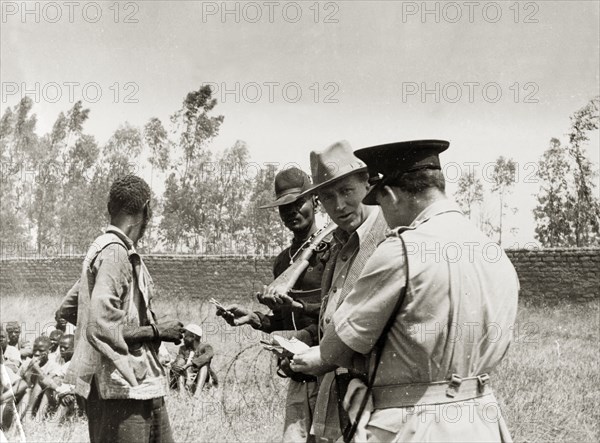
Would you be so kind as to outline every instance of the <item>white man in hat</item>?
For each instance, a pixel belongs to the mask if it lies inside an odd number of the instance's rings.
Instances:
[[[183,343],[180,347],[176,358],[171,368],[175,381],[178,381],[182,377],[185,382],[185,388],[196,395],[200,394],[206,382],[211,381],[215,385],[219,384],[216,375],[210,366],[212,360],[214,356],[214,350],[210,344],[201,342],[202,334],[202,327],[196,324],[188,324],[184,329]]]
[[[227,311],[218,310],[217,314],[223,317],[230,325],[237,326],[247,324],[258,330],[268,333],[279,331],[286,331],[285,336],[293,336],[311,346],[317,344],[317,325],[318,315],[321,304],[321,282],[324,266],[328,252],[326,248],[313,254],[309,262],[309,267],[300,275],[289,294],[278,294],[268,291],[258,294],[260,301],[273,309],[269,315],[237,305],[228,306]],[[278,208],[282,222],[293,234],[292,244],[276,257],[273,267],[274,278],[278,277],[291,265],[293,257],[318,229],[315,221],[316,201],[311,197],[299,197],[312,186],[307,174],[297,168],[291,168],[280,171],[275,178],[275,200],[261,208]],[[279,358],[279,372],[290,377],[286,403],[283,442],[303,442],[312,441],[310,431],[317,392],[317,377],[289,371],[289,358]]]
[[[322,301],[319,324],[320,335],[331,322],[333,316],[339,306],[352,289],[366,262],[376,248],[378,243],[384,240],[387,225],[379,208],[365,205],[361,202],[370,188],[368,181],[369,177],[365,163],[355,156],[348,142],[340,141],[320,151],[312,151],[310,157],[311,169],[314,185],[304,194],[317,195],[327,213],[338,228],[334,231],[330,254],[323,276],[322,287]],[[328,365],[319,368],[314,374],[321,377],[312,430],[317,439],[334,441],[340,438],[348,420],[341,403],[350,380],[355,374],[347,369]]]
[[[519,284],[516,272],[502,249],[479,231],[445,195],[445,184],[438,155],[448,147],[448,141],[421,140],[383,145],[359,150],[354,153],[367,163],[374,185],[363,202],[380,206],[392,230],[367,263],[354,288],[335,313],[318,347],[314,347],[302,354],[294,356],[292,368],[310,373],[324,363],[349,368],[357,354],[370,357],[369,372],[366,382],[353,379],[344,403],[357,425],[355,441],[511,441],[490,384],[490,375],[505,355],[511,340],[511,329],[516,317]]]

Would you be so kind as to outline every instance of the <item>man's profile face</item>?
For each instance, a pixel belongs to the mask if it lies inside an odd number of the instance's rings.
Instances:
[[[12,346],[16,346],[18,343],[21,331],[20,327],[17,325],[9,325],[6,329],[8,337],[8,344]]]
[[[354,232],[364,221],[366,217],[362,200],[366,196],[369,186],[367,182],[361,178],[360,174],[353,174],[339,180],[328,186],[318,191],[319,200],[334,223],[343,230],[348,233]]]
[[[72,337],[62,337],[59,342],[59,346],[61,357],[66,363],[71,360],[74,350],[74,341]]]
[[[312,198],[308,197],[309,198],[303,198],[287,205],[279,206],[279,211],[280,217],[287,229],[293,232],[304,232],[314,223],[314,206]]]
[[[145,233],[149,223],[152,215],[152,211],[150,205],[150,199],[145,204],[141,211],[134,215],[137,220],[139,217],[139,222],[134,224],[135,228],[129,235],[132,241],[135,243],[141,239]]]
[[[7,334],[4,330],[0,330],[0,347],[3,353],[5,352],[8,345],[8,341]]]
[[[55,330],[51,332],[49,337],[50,341],[50,352],[55,352],[59,345],[59,341],[62,335],[62,331],[56,330]]]
[[[35,341],[33,347],[33,356],[39,358],[39,365],[41,366],[45,365],[48,360],[49,347],[49,343],[45,341]]]
[[[414,214],[407,210],[410,204],[411,196],[395,186],[385,186],[376,190],[375,198],[377,203],[381,208],[382,212],[387,223],[390,228],[395,228],[401,226],[408,226],[414,221]]]

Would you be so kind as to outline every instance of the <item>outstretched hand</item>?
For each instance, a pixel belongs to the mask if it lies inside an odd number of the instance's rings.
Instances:
[[[260,325],[260,321],[258,317],[254,312],[247,309],[239,305],[234,304],[226,308],[226,310],[221,308],[217,308],[216,315],[221,316],[229,325],[234,326],[239,326],[243,325],[248,324],[255,326]]]

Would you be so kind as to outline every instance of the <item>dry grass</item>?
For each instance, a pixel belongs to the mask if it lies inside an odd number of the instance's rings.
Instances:
[[[532,442],[558,441],[595,442],[600,440],[600,372],[599,368],[600,320],[599,303],[595,301],[583,304],[539,305],[526,305],[520,307],[514,341],[508,357],[497,371],[496,391],[502,402],[503,410],[515,441]]]
[[[509,354],[494,377],[494,385],[514,440],[523,442],[570,441],[600,441],[599,413],[600,409],[599,332],[600,311],[598,302],[572,304],[566,303],[558,305],[521,304],[514,341]],[[202,323],[206,341],[213,345],[217,354],[213,365],[220,379],[220,387],[204,392],[201,399],[193,400],[185,394],[172,393],[167,400],[174,434],[176,441],[279,441],[282,427],[286,382],[276,376],[273,358],[258,345],[261,334],[248,328],[230,328],[220,319],[213,316],[214,308],[204,301],[164,297],[156,301],[156,312],[178,316],[183,322]],[[60,298],[55,296],[22,297],[2,296],[0,306],[2,322],[13,320],[27,321],[27,328],[33,335],[49,322]],[[53,422],[25,423],[28,441],[87,441],[87,428],[84,418],[67,425],[59,425]]]

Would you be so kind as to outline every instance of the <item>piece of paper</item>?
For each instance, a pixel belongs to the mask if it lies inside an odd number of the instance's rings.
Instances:
[[[309,349],[309,346],[296,338],[287,339],[281,336],[277,335],[273,335],[273,340],[281,347],[289,352],[294,355],[299,354]]]

